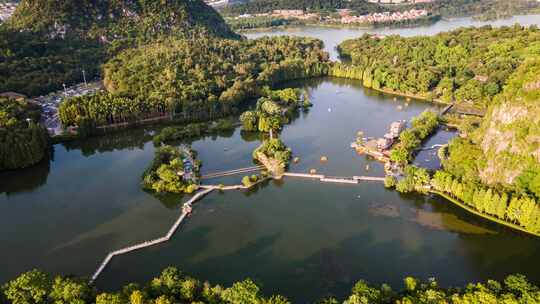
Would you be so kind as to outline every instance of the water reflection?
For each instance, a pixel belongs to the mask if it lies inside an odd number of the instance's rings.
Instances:
[[[53,153],[52,149],[50,155],[48,155],[41,161],[37,164],[29,168],[0,172],[0,194],[4,194],[8,196],[18,194],[16,193],[30,192],[46,184],[50,169],[50,162],[53,157]]]
[[[115,289],[129,282],[144,282],[156,275],[166,266],[174,265],[197,277],[225,285],[249,277],[262,284],[265,293],[281,293],[303,304],[327,294],[345,296],[358,278],[375,283],[387,282],[398,288],[404,276],[438,277],[443,285],[460,285],[470,280],[498,279],[511,273],[523,272],[534,282],[540,282],[540,271],[533,266],[540,255],[540,244],[537,239],[529,238],[470,215],[440,198],[398,194],[383,188],[381,184],[337,185],[287,178],[279,181],[270,181],[246,192],[213,192],[195,205],[194,213],[170,242],[115,259],[97,282],[99,288]],[[31,191],[12,195],[0,195],[0,243],[10,250],[0,251],[0,281],[6,281],[21,272],[36,267],[49,272],[89,276],[109,251],[163,235],[179,215],[181,205],[189,196],[155,194],[144,192],[140,187],[140,176],[153,158],[155,149],[146,132],[134,130],[125,134],[113,134],[112,138],[91,138],[95,146],[74,143],[55,146],[55,161],[50,163],[50,171],[46,181]],[[291,165],[291,171],[305,172],[314,167],[322,173],[346,176],[383,174],[382,166],[354,152],[349,146],[359,129],[373,136],[382,136],[392,120],[409,119],[434,105],[413,101],[399,112],[395,107],[406,102],[402,99],[394,100],[380,93],[364,90],[358,81],[326,78],[290,84],[308,90],[314,106],[307,115],[302,114],[281,132],[281,137],[300,159],[300,163]],[[261,137],[243,132],[238,128],[226,137],[205,137],[192,143],[203,163],[203,174],[253,165],[251,153],[259,144]],[[241,175],[207,181],[213,184],[239,184]],[[320,155],[328,156],[328,162],[320,163]]]

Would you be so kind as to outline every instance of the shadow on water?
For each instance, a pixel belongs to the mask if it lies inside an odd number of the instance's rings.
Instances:
[[[109,134],[90,137],[85,139],[72,141],[60,144],[65,147],[67,151],[80,150],[84,156],[91,156],[100,153],[123,150],[127,149],[132,150],[136,149],[143,150],[146,143],[152,140],[152,132],[159,129],[155,128],[147,128],[139,127],[128,130],[115,132]]]
[[[288,178],[277,181],[269,181],[247,191],[213,192],[196,204],[192,215],[170,242],[116,258],[98,281],[98,287],[113,290],[129,282],[146,282],[168,266],[176,266],[197,278],[224,285],[249,277],[262,284],[265,294],[279,293],[301,303],[330,294],[345,297],[356,280],[364,279],[375,284],[386,282],[400,288],[402,278],[410,274],[422,278],[437,277],[444,286],[491,278],[500,279],[511,273],[522,272],[534,282],[540,282],[540,271],[534,266],[540,254],[540,245],[538,241],[477,218],[436,196],[400,195],[378,184],[338,185]],[[6,215],[0,223],[0,241],[11,251],[0,251],[0,281],[5,281],[28,269],[39,268],[49,272],[89,276],[109,251],[132,244],[162,236],[178,217],[182,204],[190,195],[156,195],[140,189],[140,176],[154,156],[151,127],[134,130],[55,146],[55,161],[21,174],[17,181],[8,181],[7,195],[0,195],[0,214]],[[302,172],[315,168],[324,173],[346,176],[382,174],[382,165],[357,154],[349,147],[359,129],[371,136],[382,136],[392,121],[412,118],[433,105],[423,102],[411,102],[405,107],[405,100],[362,88],[360,82],[346,79],[322,78],[290,84],[307,90],[314,105],[307,114],[302,113],[281,131],[281,137],[300,159],[300,163],[291,165],[291,171]],[[203,174],[253,166],[252,152],[259,144],[262,135],[243,132],[238,128],[233,132],[190,141],[203,163]],[[208,184],[240,184],[242,175],[208,180]],[[328,161],[322,163],[320,155],[328,155]]]
[[[17,194],[18,193],[30,192],[46,184],[48,176],[50,172],[50,163],[53,158],[52,152],[51,150],[51,155],[46,157],[37,164],[29,168],[14,170],[0,172],[0,194],[4,193],[8,196]]]

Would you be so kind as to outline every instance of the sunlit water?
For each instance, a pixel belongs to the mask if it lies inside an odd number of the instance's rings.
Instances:
[[[404,276],[435,277],[444,285],[460,285],[470,280],[499,278],[511,273],[525,273],[535,282],[540,282],[540,271],[532,266],[540,256],[540,241],[485,222],[440,199],[414,195],[402,196],[376,183],[353,185],[322,184],[312,181],[287,178],[281,181],[270,182],[248,192],[213,193],[198,203],[192,216],[169,243],[115,258],[97,282],[99,288],[114,289],[128,282],[145,282],[166,266],[174,265],[199,278],[226,285],[248,277],[261,284],[266,294],[281,293],[296,301],[305,302],[330,294],[343,297],[357,280],[364,279],[377,284],[387,282],[398,288]],[[53,273],[90,276],[109,251],[137,242],[163,235],[178,216],[183,198],[177,195],[155,196],[139,189],[140,175],[152,158],[154,149],[146,130],[139,129],[68,145],[55,145],[54,161],[32,169],[1,174],[0,215],[1,266],[0,280],[5,281],[24,271],[37,268]],[[290,171],[303,172],[313,168],[325,174],[345,176],[360,175],[382,176],[382,165],[355,153],[349,146],[358,130],[369,136],[381,136],[393,120],[408,119],[433,105],[421,102],[408,103],[371,91],[366,91],[355,81],[335,79],[317,79],[288,84],[306,88],[315,106],[286,126],[280,137],[301,160]],[[258,136],[242,133],[239,129],[224,136],[197,140],[193,144],[204,164],[204,173],[252,165],[251,152],[259,143]],[[240,176],[207,181],[211,183],[239,183]],[[326,163],[319,161],[322,155],[329,157]]]
[[[503,277],[512,273],[524,273],[535,283],[540,283],[540,269],[534,266],[540,257],[540,240],[505,229],[470,215],[442,199],[415,195],[402,196],[376,183],[353,185],[321,184],[317,182],[287,178],[278,182],[269,182],[249,192],[212,193],[197,204],[194,213],[169,243],[115,258],[96,283],[100,288],[115,289],[128,282],[143,282],[158,274],[163,267],[174,265],[201,279],[224,285],[249,277],[261,285],[265,294],[280,293],[302,303],[330,294],[343,297],[357,280],[364,279],[376,284],[387,282],[398,288],[404,276],[437,277],[442,285],[462,285],[469,281]],[[0,283],[13,278],[21,272],[36,268],[52,273],[69,274],[89,277],[109,251],[131,244],[164,235],[180,213],[181,202],[187,198],[175,195],[157,196],[140,190],[140,176],[153,157],[154,150],[149,129],[139,129],[62,145],[55,145],[53,159],[26,170],[0,173],[0,270]],[[314,79],[285,85],[307,88],[314,106],[306,113],[302,113],[283,130],[281,137],[301,160],[289,169],[298,173],[314,169],[325,174],[342,176],[363,175],[383,176],[382,165],[355,153],[349,146],[359,130],[368,136],[382,136],[392,121],[411,118],[434,105],[421,102],[409,102],[364,89],[357,81],[334,79]],[[238,129],[229,133],[197,140],[192,143],[203,163],[203,173],[252,166],[251,152],[260,143],[258,135],[243,133]],[[333,48],[327,41],[347,38],[351,30],[305,29],[325,38],[328,47]],[[239,183],[241,176],[206,181],[210,183]],[[439,143],[454,135],[443,133],[430,139]],[[321,155],[329,158],[325,163],[320,161]],[[416,160],[422,164],[422,154]]]
[[[317,27],[309,26],[293,27],[282,29],[246,32],[244,35],[249,38],[257,38],[263,36],[275,36],[284,35],[301,36],[317,38],[325,42],[326,50],[330,53],[330,57],[333,61],[338,59],[338,54],[335,48],[343,41],[349,39],[357,38],[367,33],[371,34],[392,35],[412,36],[423,35],[434,35],[439,33],[456,29],[460,27],[492,25],[493,26],[509,26],[518,23],[525,26],[536,25],[540,25],[540,15],[526,15],[524,16],[515,16],[511,18],[503,19],[492,21],[476,21],[469,18],[457,18],[444,20],[428,25],[416,27],[402,28],[377,28],[369,29],[352,27],[348,28]]]

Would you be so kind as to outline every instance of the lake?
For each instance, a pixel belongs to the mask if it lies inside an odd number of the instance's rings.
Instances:
[[[509,18],[492,21],[479,21],[468,18],[461,18],[445,19],[435,23],[423,26],[402,28],[362,28],[346,27],[342,28],[334,27],[319,27],[307,26],[280,28],[274,30],[254,31],[243,33],[247,38],[256,38],[264,36],[275,36],[284,35],[314,37],[325,42],[326,50],[330,53],[330,57],[333,61],[338,59],[338,55],[336,48],[342,41],[359,37],[367,33],[371,34],[392,35],[412,36],[423,35],[434,35],[441,32],[450,31],[461,27],[476,26],[476,27],[488,25],[497,26],[509,26],[517,23],[527,26],[540,24],[540,15],[523,15]]]
[[[113,290],[129,282],[144,282],[157,275],[165,266],[175,266],[202,280],[225,285],[249,277],[262,286],[265,294],[281,293],[296,302],[305,303],[326,295],[346,296],[357,280],[363,279],[375,284],[386,282],[399,289],[403,278],[410,275],[425,279],[435,276],[443,286],[462,285],[470,281],[502,278],[508,274],[523,273],[536,283],[540,284],[540,268],[534,266],[540,257],[540,240],[512,231],[471,215],[440,198],[398,194],[376,183],[362,183],[358,185],[323,184],[313,181],[286,178],[267,183],[247,192],[212,193],[196,204],[193,214],[170,242],[114,259],[95,284],[102,289]],[[36,268],[52,273],[90,277],[109,251],[142,241],[164,235],[180,213],[182,202],[189,198],[176,195],[157,196],[140,190],[140,176],[153,157],[151,134],[156,131],[149,127],[54,146],[52,159],[30,169],[0,173],[0,241],[3,249],[0,253],[0,283],[12,279],[22,272]],[[287,125],[280,136],[301,161],[290,168],[294,173],[316,169],[324,174],[342,176],[362,175],[383,176],[382,165],[354,152],[349,146],[359,130],[370,136],[383,136],[392,121],[410,118],[435,105],[423,102],[409,102],[363,88],[358,81],[330,78],[322,78],[288,83],[283,86],[305,88],[314,106]],[[252,166],[251,151],[260,144],[259,136],[236,129],[228,134],[198,139],[192,143],[203,163],[203,173]],[[242,175],[206,181],[210,183],[238,184]],[[444,133],[431,139],[435,142],[453,135]],[[328,162],[320,162],[321,155],[328,157]]]

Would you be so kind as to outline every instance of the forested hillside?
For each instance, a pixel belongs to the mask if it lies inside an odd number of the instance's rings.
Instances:
[[[69,37],[74,35],[79,37],[92,38],[109,41],[125,38],[148,39],[156,38],[162,35],[185,35],[195,31],[204,31],[222,37],[234,37],[235,35],[225,24],[217,12],[201,1],[170,0],[160,1],[126,0],[111,1],[107,0],[72,0],[58,1],[36,0],[22,0],[9,22],[11,27],[24,30],[48,34],[50,38],[57,37]]]
[[[265,13],[280,9],[297,9],[313,11],[325,11],[332,12],[338,9],[342,9],[346,8],[354,10],[358,14],[366,14],[385,11],[399,11],[408,10],[412,8],[419,9],[425,9],[436,15],[440,15],[444,17],[471,16],[478,16],[483,19],[494,19],[507,17],[517,14],[527,13],[533,11],[537,11],[540,5],[537,1],[531,0],[514,0],[510,1],[504,0],[437,0],[430,2],[412,4],[394,5],[389,5],[370,3],[364,0],[354,0],[350,1],[340,0],[293,0],[289,1],[281,0],[252,0],[245,3],[227,6],[221,9],[222,14],[227,15],[231,15]]]
[[[445,168],[454,175],[467,182],[477,182],[481,181],[492,186],[500,186],[513,190],[522,195],[531,195],[540,201],[540,53],[525,61],[510,78],[502,93],[496,96],[494,102],[483,122],[481,128],[467,138],[454,140],[449,147],[449,158],[445,162]]]
[[[361,79],[365,85],[376,89],[411,95],[469,107],[484,108],[488,113],[477,126],[465,120],[459,125],[468,130],[452,140],[447,148],[439,152],[444,169],[437,173],[430,186],[436,191],[445,193],[493,220],[517,225],[532,233],[540,233],[540,120],[540,30],[535,26],[527,28],[516,25],[511,27],[493,28],[464,28],[430,37],[419,37],[407,38],[392,36],[381,39],[366,35],[359,39],[346,41],[339,46],[342,55],[351,57],[352,65],[336,65],[329,71],[333,75]]]
[[[87,77],[91,78],[100,74],[100,65],[123,49],[156,40],[163,36],[188,38],[202,35],[229,38],[238,38],[225,23],[220,15],[201,1],[170,0],[166,1],[148,1],[136,0],[116,1],[102,0],[96,1],[80,0],[58,1],[32,0],[23,0],[7,23],[0,26],[0,91],[15,91],[33,96],[43,94],[61,88],[63,83],[71,84],[83,81],[83,68]]]
[[[100,125],[132,121],[155,116],[172,115],[184,121],[196,121],[212,119],[234,113],[243,102],[260,95],[260,91],[263,86],[271,86],[282,80],[325,75],[327,55],[320,40],[308,38],[276,37],[253,40],[231,40],[202,37],[196,40],[172,39],[127,50],[110,60],[104,67],[104,83],[108,92],[100,95],[73,99],[62,104],[60,111],[60,118],[65,125],[74,125],[87,118],[96,125]]]
[[[367,14],[376,12],[389,11],[378,4],[370,3],[364,0],[354,0],[350,1],[344,0],[253,0],[246,3],[228,6],[222,9],[221,13],[225,15],[232,15],[264,13],[270,12],[274,10],[283,9],[316,10],[314,11],[328,10],[333,11],[336,9],[342,9],[346,8],[353,9],[359,14]]]
[[[347,77],[363,79],[365,85],[373,88],[413,94],[430,99],[439,99],[445,102],[455,101],[485,107],[490,104],[495,96],[501,92],[511,74],[529,57],[540,52],[540,30],[535,27],[525,28],[518,25],[511,27],[493,28],[489,26],[478,28],[464,28],[430,37],[421,36],[408,38],[393,35],[382,40],[365,34],[362,38],[345,41],[339,47],[342,56],[350,57],[355,68],[349,71]]]
[[[30,166],[35,164],[43,159],[47,153],[48,141],[48,135],[46,130],[39,123],[41,107],[25,100],[17,100],[5,97],[0,97],[0,170],[22,168]]]

